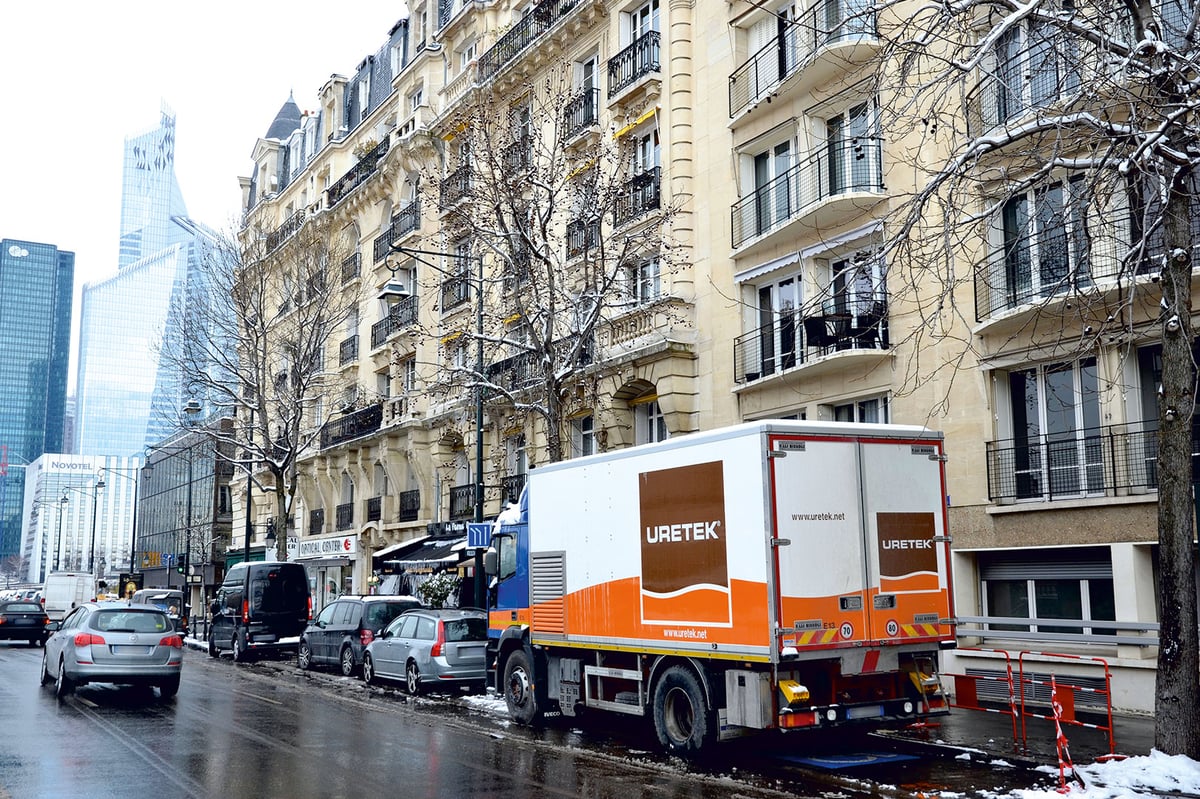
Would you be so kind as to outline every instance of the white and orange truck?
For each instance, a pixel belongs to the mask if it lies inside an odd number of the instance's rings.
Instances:
[[[489,672],[514,721],[530,725],[552,710],[572,717],[585,707],[651,718],[660,743],[670,752],[693,756],[711,743],[755,731],[913,722],[949,712],[938,674],[939,650],[955,646],[942,435],[917,426],[771,420],[749,423],[540,467],[530,472],[520,502],[497,517],[484,561],[489,587]]]

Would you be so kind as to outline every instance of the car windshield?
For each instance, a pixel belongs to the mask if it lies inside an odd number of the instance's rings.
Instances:
[[[487,621],[481,618],[466,618],[455,620],[448,620],[444,622],[445,634],[446,641],[451,642],[487,640]]]
[[[375,630],[381,629],[406,610],[418,607],[420,603],[413,601],[405,602],[378,602],[368,603],[366,611],[364,625],[370,629]]]
[[[44,609],[37,603],[12,602],[6,604],[3,608],[3,612],[19,612],[23,613],[30,612],[41,613]]]
[[[174,628],[164,614],[159,612],[116,609],[104,609],[96,612],[91,623],[92,627],[100,631],[109,632],[152,633],[165,632]]]

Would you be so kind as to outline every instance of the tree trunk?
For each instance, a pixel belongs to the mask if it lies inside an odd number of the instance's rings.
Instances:
[[[1159,604],[1160,644],[1157,667],[1155,747],[1165,753],[1200,758],[1200,635],[1197,628],[1197,605],[1194,555],[1192,439],[1196,373],[1192,352],[1191,295],[1191,204],[1187,189],[1191,176],[1173,179],[1164,216],[1166,258],[1161,277],[1163,296],[1162,333],[1162,387],[1160,400],[1158,443]]]

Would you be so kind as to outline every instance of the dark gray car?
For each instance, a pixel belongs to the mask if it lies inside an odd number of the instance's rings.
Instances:
[[[421,607],[422,603],[416,597],[401,595],[377,595],[365,596],[356,595],[341,597],[324,608],[315,620],[308,625],[301,637],[298,648],[298,666],[305,670],[316,664],[339,665],[344,676],[350,676],[357,672],[365,649],[383,630],[394,619],[405,611]]]

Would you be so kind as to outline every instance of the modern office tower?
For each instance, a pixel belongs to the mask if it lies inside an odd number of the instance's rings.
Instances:
[[[21,555],[27,565],[27,581],[41,583],[49,572],[57,570],[89,571],[100,578],[112,577],[130,568],[141,462],[139,458],[85,456],[49,453],[35,460],[26,470],[26,487],[21,514]]]
[[[194,290],[195,276],[213,235],[188,217],[174,171],[175,117],[164,107],[159,127],[125,141],[119,261],[116,274],[85,286],[82,291],[80,350],[77,379],[76,452],[88,455],[132,455],[142,453],[145,446],[164,439],[174,431],[184,397],[182,376],[172,371],[159,356],[159,344],[176,329],[189,290]]]
[[[20,518],[25,466],[45,452],[61,450],[68,365],[75,255],[48,244],[6,239],[0,240],[0,398],[0,520],[0,560],[18,554],[20,539]]]

